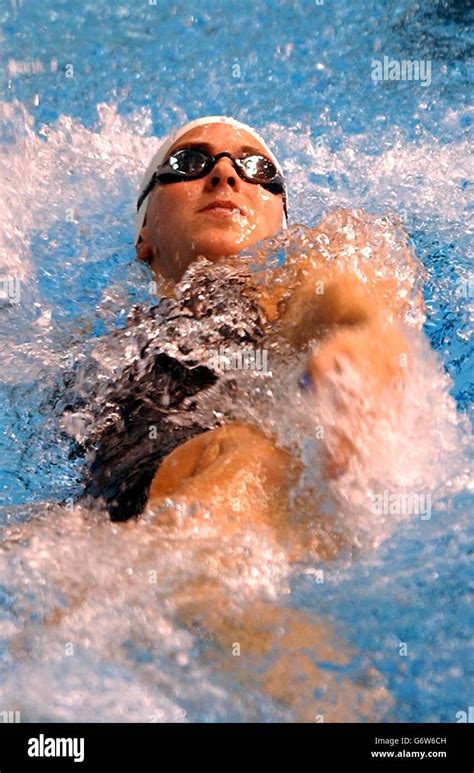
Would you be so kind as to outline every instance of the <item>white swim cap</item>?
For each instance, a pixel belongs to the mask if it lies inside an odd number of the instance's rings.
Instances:
[[[224,123],[247,132],[257,139],[264,149],[270,159],[274,164],[280,174],[283,176],[283,172],[279,163],[275,156],[261,136],[251,127],[230,117],[224,116],[206,116],[187,123],[170,135],[161,145],[158,149],[150,162],[142,179],[138,195],[138,200],[149,184],[152,177],[159,165],[163,163],[168,152],[176,141],[183,135],[192,129],[202,125],[217,123]],[[145,218],[148,201],[148,196],[146,196],[138,210],[136,220],[136,225],[135,244],[137,244],[139,237]],[[284,212],[283,216],[282,229],[288,229],[286,215]]]

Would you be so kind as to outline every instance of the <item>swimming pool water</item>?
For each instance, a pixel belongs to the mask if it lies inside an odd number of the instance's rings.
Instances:
[[[288,175],[290,222],[314,225],[328,209],[362,207],[373,213],[398,212],[425,267],[426,334],[452,380],[450,387],[460,417],[462,441],[447,461],[442,496],[430,520],[405,522],[379,546],[358,559],[324,565],[324,583],[314,581],[319,565],[290,570],[282,557],[265,550],[250,534],[248,547],[260,582],[282,605],[328,620],[352,650],[347,668],[363,680],[376,671],[391,697],[381,715],[390,721],[449,722],[472,703],[472,507],[472,478],[467,451],[473,398],[472,321],[474,282],[472,255],[472,12],[467,2],[398,2],[281,0],[182,2],[23,2],[1,4],[2,61],[0,163],[2,192],[0,257],[3,283],[0,317],[2,357],[2,432],[0,436],[2,523],[34,521],[46,502],[66,502],[77,493],[80,460],[70,459],[67,438],[58,431],[57,412],[46,407],[58,374],[99,336],[123,324],[133,303],[152,301],[147,270],[133,259],[134,203],[139,177],[160,138],[176,125],[204,114],[229,114],[256,127],[272,143]],[[250,692],[208,666],[200,640],[166,616],[166,595],[193,554],[189,543],[154,552],[145,540],[134,546],[93,519],[83,526],[75,512],[51,508],[48,525],[6,553],[1,590],[1,662],[5,677],[1,709],[21,706],[23,720],[74,721],[212,721],[292,718],[276,703],[258,691]],[[385,59],[431,61],[431,81],[374,81],[372,62]],[[61,588],[82,573],[85,583],[101,589],[79,609],[69,609]],[[56,627],[45,622],[56,606],[68,611]],[[142,578],[155,569],[164,583],[160,591]],[[419,452],[426,455],[428,439],[420,430]],[[247,593],[250,580],[242,579],[238,592]],[[354,707],[354,721],[367,718]],[[407,644],[407,655],[399,656],[400,643]],[[64,655],[70,642],[75,656]],[[12,297],[19,286],[20,303]]]

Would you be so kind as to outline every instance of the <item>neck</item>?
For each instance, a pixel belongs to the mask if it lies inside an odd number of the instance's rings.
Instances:
[[[159,297],[174,298],[174,289],[177,282],[171,277],[164,276],[160,271],[152,266],[152,271],[154,279],[156,286],[156,292]]]
[[[190,258],[186,259],[178,252],[171,257],[164,257],[154,252],[151,264],[151,268],[157,282],[159,276],[175,283],[179,282],[191,262]]]

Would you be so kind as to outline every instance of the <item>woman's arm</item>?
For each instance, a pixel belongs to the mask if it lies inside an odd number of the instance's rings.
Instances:
[[[340,328],[371,324],[389,325],[401,322],[410,308],[418,266],[406,234],[403,230],[364,213],[352,213],[345,210],[329,214],[311,234],[312,247],[291,257],[276,284],[286,286],[286,297],[280,301],[278,310],[280,331],[297,348],[301,350],[310,339],[319,339]],[[415,303],[421,311],[422,298],[417,296]]]
[[[330,432],[331,442],[327,445],[328,457],[327,472],[332,478],[345,470],[355,448],[349,428],[358,426],[368,417],[382,415],[389,403],[396,408],[400,403],[400,392],[412,362],[410,342],[403,322],[413,300],[417,264],[404,232],[365,214],[343,211],[329,214],[312,234],[313,248],[307,250],[300,258],[296,255],[280,273],[278,284],[281,297],[278,303],[279,318],[274,329],[296,349],[303,350],[313,341],[319,345],[310,349],[305,382],[320,401],[326,397],[338,406],[338,415],[343,420]],[[286,269],[287,277],[286,295],[282,297],[283,275]],[[423,302],[419,295],[414,302],[421,313]]]

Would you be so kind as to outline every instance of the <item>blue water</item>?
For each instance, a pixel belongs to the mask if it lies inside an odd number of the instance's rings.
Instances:
[[[373,213],[398,212],[425,268],[426,334],[452,380],[449,386],[460,418],[466,417],[458,454],[446,464],[444,497],[429,521],[412,520],[359,560],[325,565],[325,583],[316,585],[310,571],[289,572],[289,591],[281,604],[327,619],[353,651],[353,668],[376,669],[393,701],[382,717],[391,721],[448,722],[472,704],[472,635],[472,479],[465,456],[473,398],[472,138],[472,13],[467,2],[324,1],[322,5],[306,0],[176,2],[19,2],[1,2],[2,54],[0,163],[2,195],[0,260],[4,277],[21,279],[21,301],[0,307],[3,418],[1,440],[2,523],[32,520],[34,503],[65,501],[77,492],[80,461],[69,458],[68,438],[58,432],[56,413],[43,404],[70,352],[123,323],[132,303],[151,301],[148,270],[134,261],[134,203],[138,180],[160,138],[181,122],[206,114],[227,114],[254,125],[271,142],[288,175],[290,223],[315,224],[326,210],[360,206]],[[80,619],[69,616],[60,635],[42,624],[44,609],[63,604],[60,573],[71,583],[81,564],[66,533],[58,543],[48,530],[24,555],[10,551],[4,576],[2,637],[7,701],[21,689],[24,719],[104,721],[108,719],[216,721],[282,718],[278,705],[257,692],[253,702],[246,700],[245,689],[216,673],[200,657],[200,642],[178,626],[161,624],[162,607],[153,619],[136,586],[113,603],[135,622],[127,628],[102,599],[91,601]],[[431,61],[431,82],[372,81],[372,60],[384,58]],[[92,554],[84,570],[87,582],[113,588],[112,576],[118,565],[111,540],[107,561],[99,538],[82,533],[77,542]],[[54,650],[60,639],[76,641],[75,658],[64,658]],[[160,648],[143,648],[138,631],[147,631],[151,642],[156,628]],[[40,545],[49,559],[34,565],[33,546]],[[110,642],[123,642],[123,658],[112,657]],[[11,644],[20,637],[25,647],[12,654]],[[40,688],[53,696],[46,707]],[[399,656],[400,642],[407,644],[407,655]],[[55,563],[54,552],[61,550],[64,561]],[[129,567],[141,558],[131,551]]]

